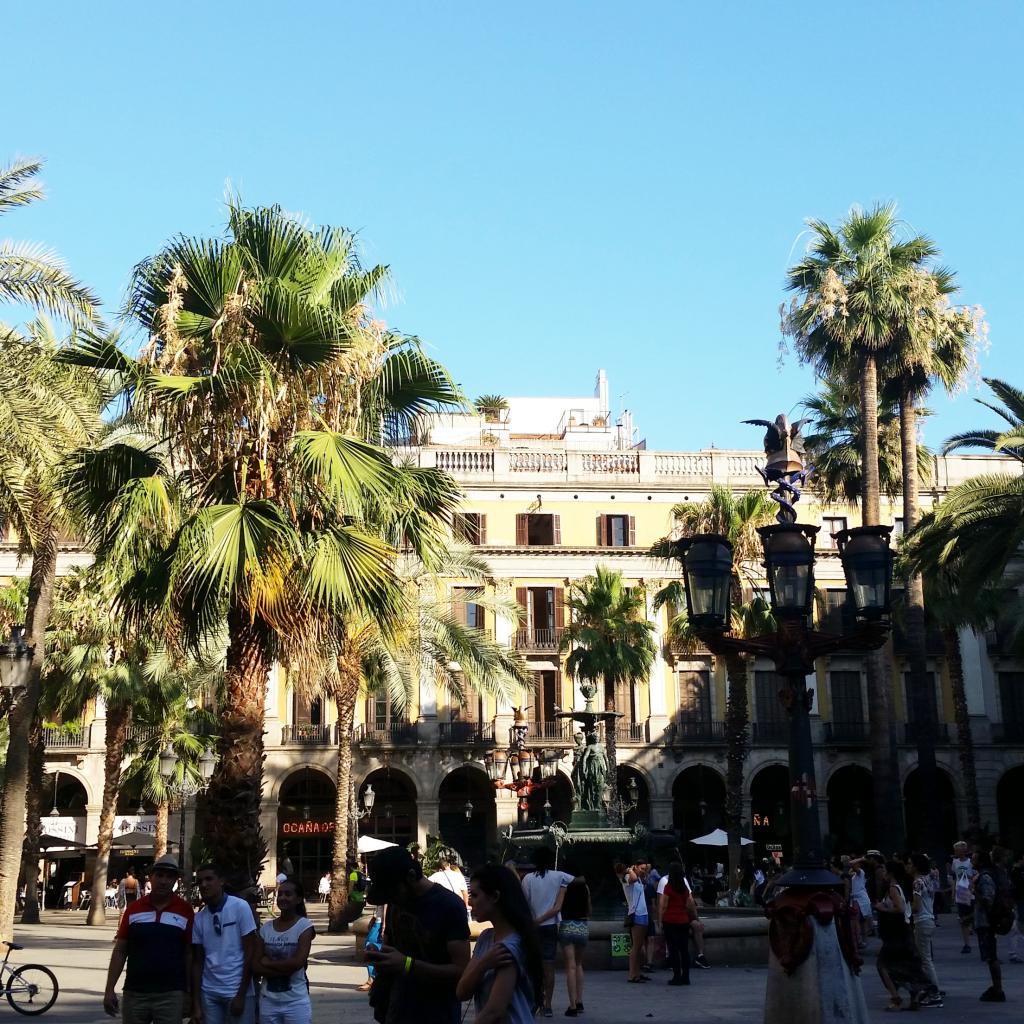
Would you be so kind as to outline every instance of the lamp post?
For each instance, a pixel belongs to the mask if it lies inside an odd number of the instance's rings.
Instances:
[[[177,799],[179,807],[179,849],[178,862],[184,879],[185,857],[185,803],[188,798],[196,795],[204,789],[212,776],[216,762],[216,758],[210,748],[205,749],[199,760],[198,765],[200,777],[199,781],[187,779],[183,776],[176,783],[174,777],[178,761],[178,757],[170,741],[160,756],[159,770],[168,793]]]
[[[519,828],[524,828],[528,819],[529,797],[533,792],[550,787],[556,780],[558,763],[561,757],[559,750],[540,749],[535,751],[525,746],[529,725],[523,709],[517,707],[509,735],[509,748],[504,751],[493,751],[485,757],[484,762],[488,775],[496,789],[510,789],[517,795],[517,819]],[[545,826],[551,824],[551,803],[546,799],[543,814]],[[539,767],[540,780],[534,782],[534,772]],[[511,781],[504,781],[509,768],[511,768]]]
[[[815,536],[819,528],[796,523],[791,501],[780,501],[779,523],[759,529],[776,632],[747,639],[729,636],[732,574],[731,546],[719,535],[702,535],[680,542],[689,618],[700,638],[714,654],[742,653],[771,659],[786,683],[779,696],[789,716],[789,764],[793,866],[775,882],[776,897],[769,901],[771,960],[765,1022],[813,1019],[821,1024],[866,1021],[866,1008],[857,976],[861,964],[838,877],[828,869],[823,854],[809,713],[814,695],[805,684],[817,658],[841,649],[877,650],[887,639],[893,557],[889,545],[889,526],[857,527],[837,536],[849,601],[859,628],[846,636],[813,631],[810,621],[814,592]],[[793,978],[821,942],[831,949],[806,967],[816,980],[810,986]],[[812,990],[820,994],[820,1004],[808,1007],[807,996]],[[814,943],[806,942],[806,920],[812,919]]]

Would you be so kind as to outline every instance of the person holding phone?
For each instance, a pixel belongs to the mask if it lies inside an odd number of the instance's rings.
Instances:
[[[259,1010],[260,1024],[312,1024],[312,1012],[306,968],[311,945],[315,932],[313,924],[307,917],[302,886],[296,879],[287,878],[277,886],[276,900],[280,915],[264,923],[260,929],[255,958],[256,970],[263,978]]]
[[[455,893],[424,878],[421,863],[400,846],[376,853],[371,866],[371,881],[366,900],[373,906],[386,906],[383,944],[379,950],[365,950],[366,962],[374,967],[374,980],[369,996],[377,1024],[459,1024],[460,1005],[455,988],[469,960],[469,927],[464,903]]]

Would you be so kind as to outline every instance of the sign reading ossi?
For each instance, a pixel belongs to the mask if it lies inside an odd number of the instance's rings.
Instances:
[[[281,822],[280,831],[282,835],[324,835],[333,833],[335,829],[335,821],[296,821],[292,822]]]

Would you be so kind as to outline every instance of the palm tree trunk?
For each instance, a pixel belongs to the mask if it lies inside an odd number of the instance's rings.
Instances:
[[[90,886],[92,897],[86,922],[91,926],[103,925],[106,921],[105,900],[116,810],[130,714],[130,708],[123,705],[108,705],[105,729],[104,784],[97,842],[97,855]]]
[[[918,765],[923,793],[937,793],[937,769],[935,753],[935,733],[937,718],[934,690],[928,679],[923,580],[918,572],[907,576],[905,594],[905,631],[908,653],[910,697],[913,702]],[[913,529],[919,519],[919,483],[917,453],[916,411],[911,389],[905,384],[901,389],[899,402],[903,496],[904,529],[908,532]],[[917,847],[935,858],[942,856],[938,801],[926,800],[923,809],[924,834],[918,838]]]
[[[154,860],[167,853],[168,843],[169,803],[166,799],[159,802],[156,807],[156,817],[154,843]],[[182,804],[181,813],[184,814],[184,805]]]
[[[352,735],[360,681],[360,663],[358,652],[348,651],[346,656],[338,660],[340,680],[334,696],[337,713],[337,745],[335,825],[332,854],[331,887],[328,906],[329,932],[340,932],[344,929],[343,914],[349,897],[347,864],[351,842],[350,830],[355,826],[351,816],[352,788]]]
[[[875,354],[868,352],[863,357],[860,383],[860,394],[862,429],[862,490],[862,512],[864,525],[878,525],[880,520],[880,491],[879,468],[878,429],[877,364]]]
[[[29,761],[29,785],[27,793],[27,808],[22,875],[26,893],[21,920],[21,924],[39,924],[39,902],[37,894],[39,874],[40,850],[39,846],[42,829],[41,815],[44,796],[42,790],[44,777],[45,743],[41,718],[37,712],[32,724]]]
[[[743,792],[744,764],[747,754],[747,729],[749,714],[747,689],[748,681],[748,666],[746,658],[736,655],[726,659],[728,690],[726,717],[727,766],[726,771],[726,826],[728,837],[728,892],[735,887],[742,856],[741,846],[743,811]]]
[[[888,851],[901,849],[903,844],[903,810],[900,789],[896,742],[891,712],[890,689],[886,666],[882,653],[876,650],[865,657],[871,736],[871,766],[877,837],[880,847]],[[864,525],[880,525],[880,484],[879,477],[877,363],[875,355],[869,352],[863,355],[860,382],[860,398],[862,429],[862,519]]]
[[[978,793],[973,737],[967,703],[959,631],[954,625],[943,627],[944,652],[950,680],[956,725],[958,753],[966,805],[968,833],[976,837],[981,827],[980,805]]]
[[[12,940],[19,877],[22,863],[27,795],[29,780],[30,734],[41,694],[41,678],[46,629],[50,615],[56,571],[57,531],[51,522],[41,532],[32,560],[26,618],[27,643],[35,646],[35,656],[30,667],[25,690],[15,702],[9,714],[9,737],[2,797],[0,801],[0,940]]]
[[[616,731],[617,719],[613,717],[606,720],[605,725],[605,736],[606,756],[608,764],[608,772],[606,783],[608,798],[608,805],[615,820],[615,824],[622,824],[619,812],[617,773],[617,740]],[[606,680],[605,689],[605,710],[613,713],[616,709],[615,688],[614,683],[609,685]]]
[[[228,885],[236,891],[255,883],[267,851],[260,824],[264,751],[263,735],[265,699],[269,665],[267,653],[268,630],[260,620],[253,621],[242,609],[232,608],[228,615],[229,640],[225,673],[225,700],[219,728],[218,761],[206,793],[207,839],[211,860],[229,867]]]

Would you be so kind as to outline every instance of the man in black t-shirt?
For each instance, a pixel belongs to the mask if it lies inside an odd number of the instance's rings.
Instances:
[[[425,879],[420,864],[404,849],[397,847],[377,853],[371,865],[371,882],[366,901],[372,906],[387,905],[384,943],[379,951],[366,950],[366,959],[376,970],[370,998],[375,1020],[382,1024],[459,1024],[460,1005],[455,995],[455,985],[469,961],[469,931],[464,902],[450,891]]]

